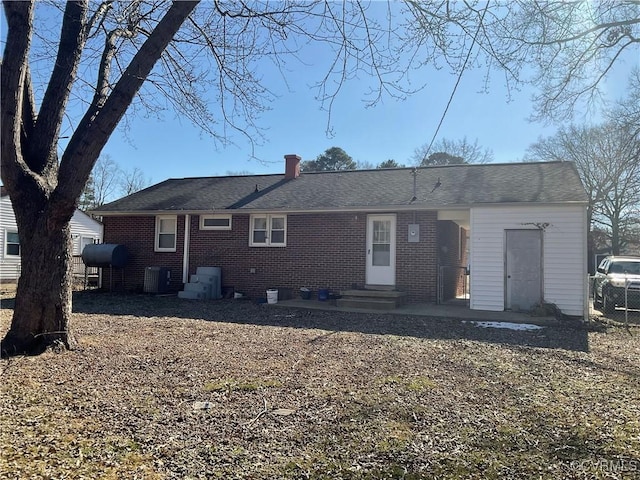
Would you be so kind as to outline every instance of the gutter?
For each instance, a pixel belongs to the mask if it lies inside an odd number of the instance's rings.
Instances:
[[[564,206],[586,206],[588,202],[582,201],[569,201],[565,202],[539,202],[480,203],[468,204],[406,205],[407,204],[396,205],[363,206],[345,207],[323,208],[312,209],[277,207],[253,209],[246,208],[236,209],[230,209],[224,208],[204,210],[195,209],[189,210],[151,210],[121,211],[91,211],[92,214],[103,216],[140,216],[165,215],[249,214],[268,213],[298,214],[307,213],[346,213],[379,212],[422,211],[455,210],[469,210],[473,208],[499,207]]]

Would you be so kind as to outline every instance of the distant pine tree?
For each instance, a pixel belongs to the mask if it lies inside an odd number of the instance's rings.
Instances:
[[[425,159],[421,162],[421,166],[430,166],[453,165],[463,164],[467,163],[463,157],[452,155],[446,152],[435,152],[430,155]]]
[[[393,168],[401,168],[405,166],[401,164],[399,164],[393,159],[388,159],[388,160],[381,162],[377,167],[378,169]]]
[[[96,207],[95,202],[96,202],[95,191],[95,185],[93,175],[90,175],[89,179],[80,197],[78,207],[81,210],[86,212],[91,209]]]
[[[356,163],[341,147],[331,147],[322,154],[318,156],[315,160],[305,161],[301,162],[301,170],[304,172],[331,171],[344,170],[354,170],[358,167]]]

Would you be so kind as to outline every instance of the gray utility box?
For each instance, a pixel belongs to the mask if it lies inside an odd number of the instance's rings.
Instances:
[[[151,266],[145,268],[144,285],[144,293],[165,293],[169,291],[171,275],[170,269],[166,267]]]
[[[221,267],[197,267],[195,278],[201,278],[205,281],[211,284],[210,298],[214,299],[218,299],[222,298],[221,291],[222,282],[221,279]]]
[[[222,298],[221,291],[221,267],[197,267],[196,274],[190,276],[190,281],[184,285],[184,290],[178,293],[178,298],[189,299],[218,299]]]

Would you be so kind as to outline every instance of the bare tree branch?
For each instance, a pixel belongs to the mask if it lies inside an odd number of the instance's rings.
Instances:
[[[28,151],[27,156],[30,168],[35,172],[40,173],[46,168],[51,169],[57,167],[57,141],[65,109],[80,60],[86,37],[85,27],[87,8],[87,0],[69,1],[65,7],[57,57],[42,102],[36,123],[34,133],[27,147]]]
[[[405,43],[405,50],[423,61],[423,65],[431,64],[437,68],[444,63],[454,70],[460,67],[464,44],[473,38],[473,32],[479,27],[478,43],[480,52],[473,59],[477,66],[483,64],[488,71],[498,68],[504,72],[507,90],[527,83],[537,90],[534,100],[535,112],[531,119],[548,122],[566,120],[577,112],[586,112],[602,104],[602,88],[606,79],[610,78],[624,60],[637,61],[636,51],[640,40],[640,3],[634,0],[571,1],[549,0],[541,2],[527,0],[491,2],[484,20],[478,14],[482,4],[479,0],[466,0],[462,2],[421,2],[409,0],[405,3],[412,23],[408,25],[409,38]]]
[[[16,191],[16,185],[19,177],[25,174],[27,169],[21,154],[21,147],[22,124],[24,108],[24,96],[30,90],[25,85],[25,80],[28,74],[27,70],[34,11],[33,2],[3,2],[8,29],[0,76],[0,91],[1,119],[0,126],[2,138],[1,152],[3,165],[1,172],[4,185],[11,191]]]
[[[53,199],[61,202],[72,212],[92,169],[95,160],[153,67],[184,21],[197,5],[198,1],[183,1],[173,3],[154,30],[135,55],[124,73],[103,105],[88,110],[68,144],[60,162],[59,181],[65,188],[55,190]]]
[[[640,207],[640,143],[633,136],[630,129],[626,129],[612,123],[590,127],[572,126],[561,128],[556,135],[536,142],[528,150],[528,160],[550,160],[571,161],[575,163],[590,199],[587,214],[592,230],[597,226],[607,234],[614,253],[619,254],[632,239],[626,235],[637,226],[632,213]]]

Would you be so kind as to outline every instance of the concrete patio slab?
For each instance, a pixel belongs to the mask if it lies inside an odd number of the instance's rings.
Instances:
[[[360,308],[337,307],[334,301],[325,301],[293,299],[270,304],[274,307],[282,307],[312,309],[331,311],[369,313],[373,313],[381,315],[410,315],[430,317],[455,318],[460,320],[523,323],[546,326],[557,326],[568,323],[551,316],[540,317],[531,315],[525,312],[470,310],[467,306],[453,305],[439,305],[427,303],[406,304],[392,310],[383,310]]]

